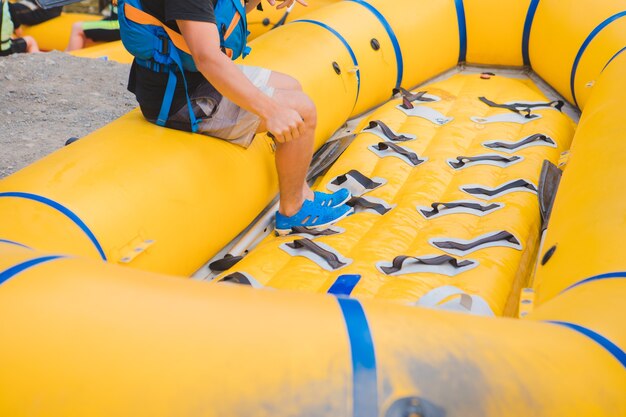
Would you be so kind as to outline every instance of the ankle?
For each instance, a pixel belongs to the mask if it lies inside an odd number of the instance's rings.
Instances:
[[[301,200],[298,202],[291,202],[285,203],[281,202],[278,209],[279,213],[285,216],[290,217],[294,215],[300,211],[302,207],[303,203],[303,199],[299,199]]]

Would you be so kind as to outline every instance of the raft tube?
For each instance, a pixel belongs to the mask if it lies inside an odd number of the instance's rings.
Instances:
[[[83,13],[64,13],[59,16],[39,24],[32,26],[21,26],[24,35],[28,35],[34,37],[41,51],[49,51],[53,50],[64,51],[67,46],[70,36],[73,24],[82,21],[93,21],[101,19],[103,16]]]

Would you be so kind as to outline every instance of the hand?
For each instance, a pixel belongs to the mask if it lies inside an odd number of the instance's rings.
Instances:
[[[268,132],[268,136],[272,137],[277,143],[283,143],[298,139],[303,132],[305,127],[303,119],[298,112],[292,109],[283,107],[277,107],[277,109],[271,113],[269,117],[265,118],[264,122]]]
[[[281,9],[286,7],[290,7],[296,2],[304,6],[308,6],[308,3],[304,0],[268,0],[268,2],[271,6],[275,6],[277,1],[281,2],[280,3],[276,8],[277,9]]]

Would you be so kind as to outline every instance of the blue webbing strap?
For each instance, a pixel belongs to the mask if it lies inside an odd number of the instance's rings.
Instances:
[[[625,51],[626,51],[626,47],[624,47],[621,49],[612,56],[603,68],[601,72],[605,72],[604,71],[619,55]]]
[[[575,82],[578,66],[587,48],[596,36],[605,28],[610,24],[615,21],[621,18],[626,16],[626,10],[621,12],[613,15],[606,19],[602,22],[590,33],[581,46],[574,61],[573,66],[571,72],[570,83],[570,87],[573,100],[576,106],[579,107],[576,95],[575,86]]]
[[[328,291],[328,294],[332,294],[336,296],[349,296],[361,278],[361,275],[353,274],[349,274],[347,275],[341,275],[337,278]]]
[[[322,22],[317,21],[308,19],[301,19],[294,22],[301,22],[314,24],[324,28],[330,32],[340,40],[350,55],[353,63],[357,69],[356,71],[357,85],[357,90],[355,106],[358,101],[360,93],[361,81],[359,65],[356,55],[347,40],[337,31],[328,25]]]
[[[168,79],[167,84],[164,95],[161,108],[157,120],[157,124],[160,126],[164,126],[168,118],[177,82],[177,78],[174,71],[170,70],[168,73]]]
[[[615,358],[622,366],[626,368],[626,353],[612,341],[598,333],[590,329],[573,323],[567,322],[547,320],[547,323],[563,326],[571,329],[589,338],[597,343]]]
[[[0,192],[0,198],[19,198],[39,202],[59,212],[69,219],[82,230],[96,248],[102,260],[107,260],[104,250],[95,235],[80,217],[66,207],[57,202],[45,197],[36,194],[21,192]]]
[[[455,0],[457,14],[459,33],[460,45],[458,63],[462,63],[466,61],[467,49],[467,34],[466,19],[464,7],[463,0]]]
[[[58,259],[65,258],[61,255],[50,255],[29,260],[13,266],[4,271],[0,271],[0,285],[4,283],[16,275],[30,268],[40,264]]]
[[[404,61],[398,39],[392,27],[381,12],[372,5],[363,0],[349,0],[361,5],[367,9],[380,21],[387,33],[394,49],[396,59],[397,71],[396,88],[400,87],[402,83],[404,74]]]
[[[529,45],[530,37],[532,26],[538,5],[540,0],[532,0],[528,10],[524,27],[523,37],[522,44],[522,50],[523,62],[525,66],[531,66],[529,51]]]
[[[609,279],[622,279],[626,278],[626,271],[619,272],[614,272],[598,275],[584,279],[575,283],[564,289],[561,293],[568,291],[576,287],[587,284],[587,283],[592,282]]]
[[[168,80],[157,122],[158,126],[164,126],[168,118],[177,82],[177,77],[174,70],[170,68],[168,76]],[[182,76],[185,92],[191,126],[191,131],[195,133],[198,129],[199,120],[195,116],[189,95],[183,64],[176,48],[173,44],[171,40],[168,40],[168,46],[170,49],[170,56],[179,69]]]
[[[350,346],[353,376],[353,417],[375,417],[379,416],[378,391],[378,382],[374,344],[369,324],[363,308],[358,300],[338,297],[337,300],[341,309],[345,322],[348,334]]]

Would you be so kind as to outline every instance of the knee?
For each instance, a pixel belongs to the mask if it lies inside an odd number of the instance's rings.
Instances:
[[[297,91],[303,91],[301,83],[296,79],[290,76],[288,76],[287,79],[287,83],[290,90]]]
[[[72,25],[71,34],[74,35],[82,34],[83,31],[82,26],[82,22],[76,22]]]
[[[305,124],[310,128],[315,128],[317,124],[317,112],[316,107],[313,101],[306,94],[302,93],[301,96],[301,102],[299,111],[301,116],[304,120]]]
[[[299,81],[290,75],[278,72],[272,72],[272,74],[269,82],[270,86],[281,90],[294,91],[302,91],[302,86]]]

